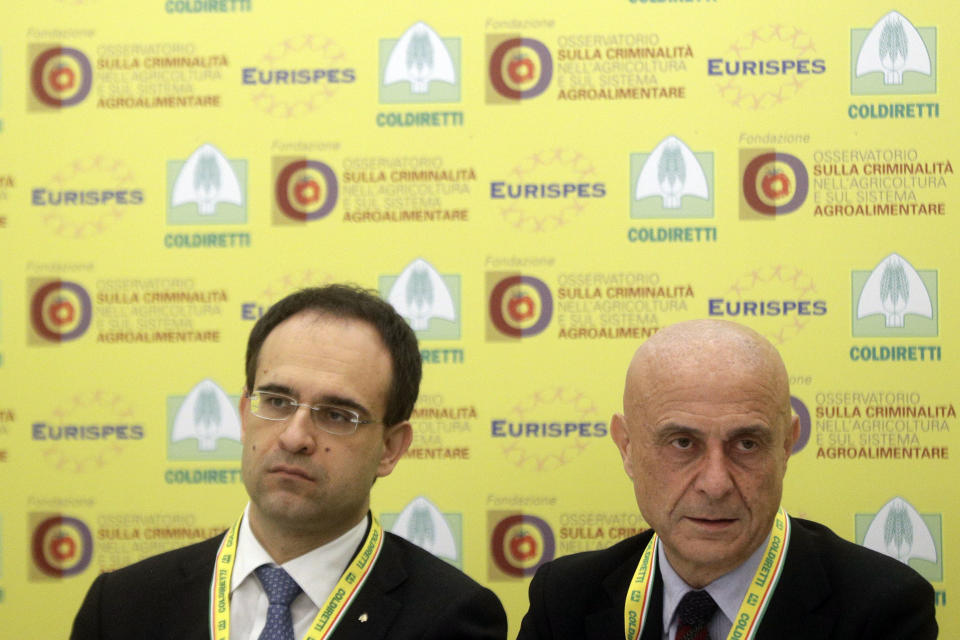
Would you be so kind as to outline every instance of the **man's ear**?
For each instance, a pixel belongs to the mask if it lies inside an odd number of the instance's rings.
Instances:
[[[383,440],[384,446],[383,451],[377,471],[377,477],[383,477],[389,475],[399,460],[408,449],[412,441],[412,427],[409,421],[404,421],[384,428]]]
[[[245,437],[247,423],[249,412],[247,409],[249,405],[249,401],[248,390],[244,387],[239,404],[239,408],[241,427],[241,442],[243,442]]]
[[[633,480],[630,451],[630,435],[624,414],[614,413],[611,419],[611,436],[615,443],[620,453],[625,471],[628,476]]]
[[[790,424],[785,435],[785,461],[790,457],[793,448],[800,437],[801,427],[800,418],[796,415],[792,413]]]

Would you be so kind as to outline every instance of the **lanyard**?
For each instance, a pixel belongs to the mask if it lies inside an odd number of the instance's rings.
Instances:
[[[326,601],[320,608],[304,640],[322,640],[330,637],[344,613],[368,577],[382,549],[383,529],[376,518],[371,517],[371,525],[363,542]],[[217,554],[211,589],[211,605],[210,620],[212,640],[230,640],[230,589],[236,553],[240,519],[231,528],[225,535]]]
[[[781,574],[783,568],[790,537],[790,519],[781,507],[776,515],[770,537],[761,561],[745,595],[726,640],[750,640],[754,636]],[[658,536],[654,534],[643,553],[628,589],[624,612],[625,636],[627,640],[638,640],[645,624],[654,581],[653,577],[656,571]]]

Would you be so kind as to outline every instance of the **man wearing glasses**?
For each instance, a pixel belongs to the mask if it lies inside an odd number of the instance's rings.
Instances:
[[[145,560],[95,579],[74,622],[72,638],[191,638],[292,640],[302,638],[506,638],[506,615],[496,596],[448,564],[391,533],[384,533],[369,511],[370,490],[376,478],[388,475],[412,442],[410,418],[418,392],[422,366],[415,334],[389,304],[362,290],[341,284],[296,292],[273,305],[251,330],[246,353],[246,385],[240,407],[243,430],[242,477],[251,501],[236,524],[222,536]]]

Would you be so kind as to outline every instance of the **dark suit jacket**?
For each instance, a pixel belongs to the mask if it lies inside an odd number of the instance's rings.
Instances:
[[[863,639],[917,640],[934,639],[937,635],[933,588],[917,572],[896,560],[841,539],[823,525],[793,517],[791,537],[785,567],[757,632],[757,640],[846,640]],[[627,588],[652,532],[647,531],[603,550],[570,555],[541,566],[529,586],[530,608],[523,620],[517,640],[550,639],[588,640],[624,638],[623,614]],[[641,640],[662,639],[662,579],[658,568],[647,621]]]
[[[496,596],[458,570],[398,536],[387,532],[380,555],[370,575],[333,634],[334,639],[478,638],[505,639],[507,632],[506,614]],[[71,640],[120,639],[209,640],[210,589],[215,558],[222,536],[149,558],[114,572],[102,574],[92,584],[74,622]],[[365,623],[358,620],[362,613],[368,614]]]

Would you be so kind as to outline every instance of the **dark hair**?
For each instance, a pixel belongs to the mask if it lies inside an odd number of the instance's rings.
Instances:
[[[253,389],[260,350],[266,338],[273,329],[285,320],[302,311],[313,311],[339,318],[354,319],[366,322],[376,329],[390,354],[393,368],[383,422],[387,426],[409,419],[418,395],[422,372],[422,362],[417,339],[412,329],[390,304],[378,297],[375,292],[352,285],[332,284],[320,287],[306,288],[289,295],[272,305],[256,323],[250,333],[246,353],[246,387],[248,392]]]

